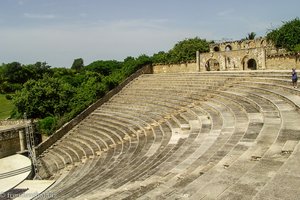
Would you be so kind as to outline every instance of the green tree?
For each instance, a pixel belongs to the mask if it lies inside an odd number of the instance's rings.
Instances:
[[[84,66],[84,62],[82,58],[77,58],[76,60],[75,58],[71,67],[71,69],[73,69],[77,71],[80,71]]]
[[[25,71],[20,63],[16,62],[14,62],[7,64],[3,64],[2,67],[1,71],[0,90],[1,93],[10,93],[21,88],[23,83],[25,83],[28,79],[28,77],[26,73],[24,73]]]
[[[252,32],[248,33],[248,34],[246,38],[246,40],[251,40],[255,39],[256,35],[256,33],[255,32]]]
[[[4,65],[3,63],[0,67],[0,84],[5,80],[4,75]]]
[[[52,70],[51,68],[50,75],[50,76],[56,78],[60,78],[66,76],[73,76],[76,72],[73,70],[71,70],[67,68],[53,68]]]
[[[168,59],[168,54],[165,52],[164,51],[160,51],[160,52],[153,54],[152,58],[153,62],[153,63],[160,64],[167,63]]]
[[[107,85],[103,82],[102,81],[102,76],[99,74],[95,72],[91,72],[87,71],[84,75],[86,78],[81,84],[80,86],[76,87],[76,91],[73,97],[69,100],[70,106],[70,112],[65,113],[64,117],[59,121],[60,125],[71,119],[81,112],[86,108],[92,103],[96,101],[99,98],[103,97],[107,91]]]
[[[124,79],[129,76],[133,73],[139,69],[144,66],[152,63],[152,58],[144,54],[143,54],[138,57],[139,58],[128,57],[125,59],[124,60],[122,69],[117,73],[121,73],[123,78],[122,79]],[[119,75],[118,79],[121,79],[120,77]]]
[[[13,99],[15,105],[17,110],[16,113],[19,113],[21,116],[25,111],[29,117],[34,118],[44,118],[48,116],[62,116],[66,112],[70,111],[69,105],[69,101],[73,96],[75,92],[74,88],[69,84],[66,83],[59,79],[46,76],[42,79],[36,81],[34,80],[30,80],[25,83],[21,91],[17,91]]]
[[[118,70],[122,67],[122,63],[118,61],[114,60],[108,60],[106,61],[100,60],[93,62],[85,67],[85,70],[90,71],[98,72],[99,73],[105,76],[107,76],[114,72],[114,71]]]
[[[26,82],[27,79],[26,74],[25,75],[22,71],[22,65],[18,62],[14,62],[4,65],[3,74],[3,75],[8,82],[13,83],[22,83]]]
[[[21,63],[15,62],[11,62],[13,63],[4,64],[1,66],[0,77],[0,91],[4,93],[9,93],[14,92],[17,90],[21,89],[23,84],[30,79],[32,79],[36,80],[41,79],[44,75],[45,74],[50,73],[50,66],[46,64],[48,63],[42,62],[38,62],[34,64],[24,65],[19,64]]]
[[[196,51],[198,51],[201,53],[210,51],[209,50],[209,44],[205,39],[201,39],[197,37],[193,38],[186,39],[175,44],[175,46],[167,53],[170,54],[169,58],[169,62],[175,63],[182,62],[186,62],[190,61],[195,60]]]
[[[45,117],[45,118],[38,121],[38,126],[40,133],[44,134],[49,136],[54,131],[56,127],[57,119],[54,117],[52,116],[49,116]]]
[[[277,48],[284,48],[290,51],[297,51],[299,47],[300,41],[300,22],[299,18],[296,18],[292,20],[287,22],[283,22],[282,26],[276,29],[272,30],[267,33],[267,40],[272,41]]]

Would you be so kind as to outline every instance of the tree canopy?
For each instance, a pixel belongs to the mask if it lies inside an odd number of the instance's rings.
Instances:
[[[21,118],[25,112],[29,118],[39,119],[40,133],[50,134],[56,129],[80,113],[92,103],[106,94],[110,90],[117,86],[127,77],[143,66],[152,62],[150,57],[146,55],[142,55],[136,58],[132,57],[128,57],[122,61],[109,60],[107,61],[96,61],[84,67],[62,68],[52,68],[45,63],[38,62],[32,65],[23,65],[17,62],[0,65],[0,88],[2,93],[14,92],[13,99],[15,109],[11,116],[15,118]],[[15,84],[19,85],[13,90],[6,90],[9,85],[11,89]],[[81,61],[77,63],[82,63]]]
[[[46,76],[42,79],[36,81],[34,80],[30,80],[26,82],[21,90],[17,91],[13,100],[18,110],[18,113],[22,114],[26,112],[28,117],[35,118],[43,118],[48,116],[55,115],[62,116],[65,112],[69,112],[71,110],[68,107],[67,103],[74,94],[75,90],[71,86],[70,84],[64,82],[60,79]]]
[[[13,63],[3,64],[0,67],[0,93],[12,93],[22,88],[22,85],[31,79],[37,80],[42,78],[44,74],[50,73],[50,66],[45,62],[37,62],[34,64],[27,65],[23,65],[18,62],[11,62]]]
[[[285,22],[284,21],[282,26],[276,29],[272,30],[267,33],[267,40],[272,41],[277,48],[284,48],[290,51],[299,51],[300,49],[300,21],[298,17],[290,21]]]
[[[73,69],[77,71],[81,70],[84,66],[84,62],[82,58],[76,58],[78,59],[74,59],[73,64],[72,63],[71,69]]]
[[[196,56],[196,51],[198,51],[201,53],[210,51],[209,50],[209,42],[204,39],[200,39],[199,37],[194,37],[196,38],[183,39],[185,40],[180,41],[174,45],[174,47],[167,52],[161,51],[153,55],[152,59],[154,63],[163,63],[161,64],[170,63],[174,63],[187,62],[195,60]]]
[[[90,64],[86,66],[85,67],[84,69],[88,71],[92,71],[97,72],[105,76],[111,75],[110,74],[114,71],[120,69],[122,66],[122,62],[121,62],[114,60],[108,60],[106,61],[100,60],[96,61],[95,61]]]
[[[255,39],[256,35],[256,33],[255,32],[252,32],[248,33],[246,38],[244,39],[248,40],[252,40]]]

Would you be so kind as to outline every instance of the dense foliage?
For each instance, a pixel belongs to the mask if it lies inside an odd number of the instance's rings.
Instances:
[[[161,51],[153,55],[152,59],[154,63],[168,64],[171,63],[178,63],[187,62],[195,60],[196,55],[196,51],[198,51],[201,53],[210,51],[209,50],[209,43],[205,39],[201,39],[197,37],[194,38],[186,39],[175,44],[174,47],[167,52]]]
[[[292,20],[287,22],[286,22],[280,27],[276,29],[270,31],[267,35],[267,40],[272,41],[277,48],[284,48],[290,51],[299,51],[300,49],[300,22],[299,18],[296,18]]]
[[[41,78],[45,74],[49,73],[50,71],[50,66],[48,65],[44,62],[38,62],[34,64],[28,65],[21,65],[21,64],[17,62],[13,62],[8,64],[3,64],[0,68],[0,93],[11,93],[22,88],[22,85],[30,79],[37,80]]]
[[[13,118],[21,118],[25,112],[29,118],[39,119],[39,127],[41,132],[45,134],[50,134],[56,129],[80,113],[92,103],[105,95],[105,93],[117,86],[127,77],[143,66],[152,63],[151,58],[145,55],[142,55],[137,58],[129,57],[122,62],[113,60],[105,61],[96,61],[86,66],[83,66],[83,59],[75,59],[71,68],[52,68],[45,63],[38,62],[32,65],[22,65],[16,62],[0,65],[0,93],[8,94],[12,93],[15,95],[6,95],[13,98],[15,108],[12,114]]]

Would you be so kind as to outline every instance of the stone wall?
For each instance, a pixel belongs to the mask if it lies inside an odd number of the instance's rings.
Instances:
[[[16,129],[18,128],[12,128],[10,129],[0,130],[0,158],[1,158],[12,155],[21,150],[20,146],[19,131],[20,130],[24,130],[24,128]]]
[[[247,64],[251,58],[256,61],[257,66],[257,70],[290,70],[293,68],[300,69],[300,55],[294,54],[279,54],[265,55],[263,48],[256,48],[258,49],[223,52],[217,52],[202,54],[200,56],[200,71],[196,62],[192,63],[183,64],[161,65],[157,65],[153,66],[153,73],[167,73],[192,72],[207,71],[206,63],[212,61],[216,61],[216,65],[217,66],[210,66],[210,71],[218,71],[216,70],[224,71],[245,70],[249,70]],[[242,57],[240,54],[242,51]],[[214,64],[215,62],[210,62]]]
[[[274,54],[270,54],[267,56],[266,63],[267,69],[287,70],[291,70],[291,68],[293,68],[300,69],[300,55],[296,54],[286,54],[276,53]]]
[[[24,125],[25,123],[25,121],[23,120],[0,120],[0,127],[3,126],[19,125]]]
[[[211,44],[210,47],[210,52],[228,51],[232,51],[248,49],[255,48],[272,48],[272,44],[268,43],[265,38],[260,38],[252,40],[247,40],[231,41],[219,43]]]
[[[153,66],[153,73],[170,73],[187,72],[197,72],[198,70],[198,66],[197,68],[196,62],[192,62],[192,63],[175,64],[163,65],[157,65]]]
[[[265,49],[263,48],[251,48],[253,49],[234,50],[228,51],[224,51],[205,53],[200,54],[199,59],[200,63],[200,71],[216,71],[239,70],[248,70],[252,69],[248,64],[250,60],[253,60],[256,64],[256,69],[261,70],[266,69],[265,60]]]

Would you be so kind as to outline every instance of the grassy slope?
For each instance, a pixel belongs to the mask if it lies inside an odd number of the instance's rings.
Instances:
[[[11,112],[12,111],[14,106],[13,107],[12,101],[10,101],[5,98],[5,94],[0,94],[0,120],[5,119],[9,117]]]

